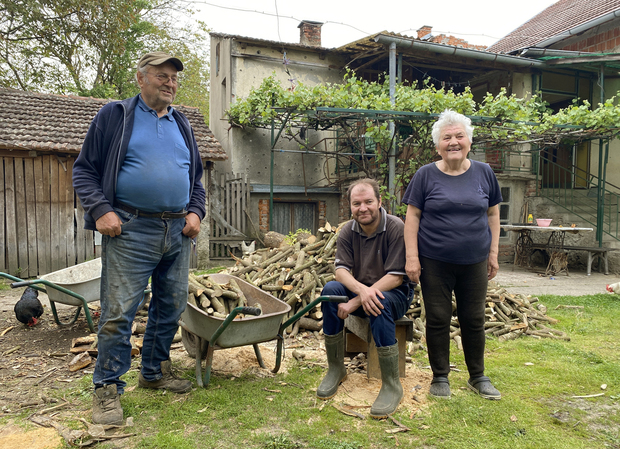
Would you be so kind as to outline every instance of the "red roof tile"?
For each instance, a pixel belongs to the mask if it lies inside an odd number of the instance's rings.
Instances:
[[[78,153],[93,117],[103,105],[113,100],[34,93],[0,87],[0,108],[3,112],[0,116],[0,149],[41,151],[71,153]],[[204,121],[204,117],[197,108],[175,105],[174,107],[185,115],[192,125],[202,158],[206,160],[217,161],[227,160],[227,155]]]
[[[541,12],[512,32],[488,48],[488,50],[497,53],[508,53],[525,48],[532,47],[552,37],[560,35],[576,27],[587,23],[620,9],[620,0],[561,0]]]

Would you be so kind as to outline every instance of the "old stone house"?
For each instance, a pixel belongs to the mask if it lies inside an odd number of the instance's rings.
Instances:
[[[282,84],[339,82],[347,68],[366,80],[375,80],[385,72],[402,81],[430,79],[436,86],[459,90],[469,86],[478,101],[488,92],[495,95],[504,87],[508,93],[527,98],[535,92],[555,110],[568,106],[576,99],[585,99],[595,105],[615,95],[620,85],[617,75],[620,63],[620,0],[559,0],[486,50],[448,36],[434,36],[430,26],[421,27],[415,38],[385,31],[333,49],[320,47],[320,23],[305,21],[300,24],[300,43],[285,43],[215,33],[211,34],[211,128],[229,156],[225,170],[248,175],[251,189],[248,215],[265,230],[291,231],[297,229],[296,210],[307,212],[307,227],[314,230],[326,220],[333,223],[347,218],[347,208],[342,199],[342,184],[334,183],[338,167],[328,166],[320,154],[299,154],[299,146],[294,142],[278,141],[272,152],[272,134],[266,129],[250,130],[232,126],[226,120],[225,111],[237,98],[243,98],[266,77],[273,73]],[[587,245],[603,244],[614,246],[618,245],[618,209],[609,208],[602,222],[597,207],[597,190],[604,179],[607,206],[619,199],[620,173],[619,142],[597,139],[572,144],[567,142],[547,148],[531,148],[532,156],[478,153],[472,156],[493,164],[506,200],[501,206],[503,224],[521,222],[524,204],[538,217],[547,216],[559,223],[575,223],[596,228],[597,232],[578,237]],[[515,235],[502,232],[501,247],[504,260],[512,260]],[[323,143],[325,151],[335,151],[327,133],[309,131],[308,140]],[[274,210],[269,210],[269,193],[273,198]],[[577,211],[575,206],[578,201],[586,209]],[[560,201],[559,197],[570,197],[572,202]],[[277,208],[288,213],[275,214]]]

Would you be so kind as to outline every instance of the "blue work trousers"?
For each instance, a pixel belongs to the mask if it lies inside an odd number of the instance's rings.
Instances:
[[[368,315],[361,306],[353,312],[353,315],[365,318],[369,318],[371,331],[377,347],[393,346],[396,342],[395,331],[395,321],[401,318],[406,313],[413,298],[414,288],[405,286],[400,287],[389,291],[382,292],[385,298],[380,301],[384,308],[379,316]],[[342,331],[344,326],[344,321],[337,316],[338,307],[338,303],[322,302],[321,309],[323,313],[323,330],[325,335],[335,335]],[[329,281],[322,290],[322,296],[330,295],[345,296],[351,299],[357,296],[341,283],[336,281]]]
[[[93,379],[96,388],[108,384],[116,384],[118,392],[122,394],[126,383],[119,378],[131,367],[131,329],[134,318],[150,278],[152,287],[152,296],[148,313],[148,321],[143,341],[142,356],[142,374],[146,380],[156,380],[162,377],[160,363],[168,359],[171,344],[178,327],[178,321],[186,306],[188,293],[188,276],[191,240],[182,234],[185,223],[185,218],[169,219],[139,217],[120,209],[114,209],[122,222],[122,233],[117,237],[102,236],[101,314],[98,332],[98,354]]]

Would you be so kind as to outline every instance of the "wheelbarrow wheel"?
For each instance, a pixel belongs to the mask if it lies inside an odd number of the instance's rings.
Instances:
[[[186,351],[191,358],[196,358],[197,349],[198,341],[198,337],[194,334],[182,328],[181,331],[182,342]],[[206,357],[205,353],[202,358]]]

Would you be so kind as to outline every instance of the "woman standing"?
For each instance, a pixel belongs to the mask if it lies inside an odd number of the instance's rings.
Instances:
[[[488,281],[496,275],[498,270],[498,249],[500,226],[498,205],[502,200],[499,185],[492,169],[486,164],[468,159],[473,132],[470,119],[452,110],[445,110],[432,128],[432,137],[441,160],[423,166],[414,174],[402,201],[408,205],[405,225],[406,271],[412,281],[420,282],[426,311],[426,335],[429,360],[433,375],[429,395],[439,398],[449,398],[451,394],[448,378],[450,370],[449,356],[450,346],[450,324],[452,313],[452,291],[455,296],[465,359],[469,374],[468,387],[482,397],[488,399],[501,399],[501,394],[484,374],[485,320],[485,303]]]

